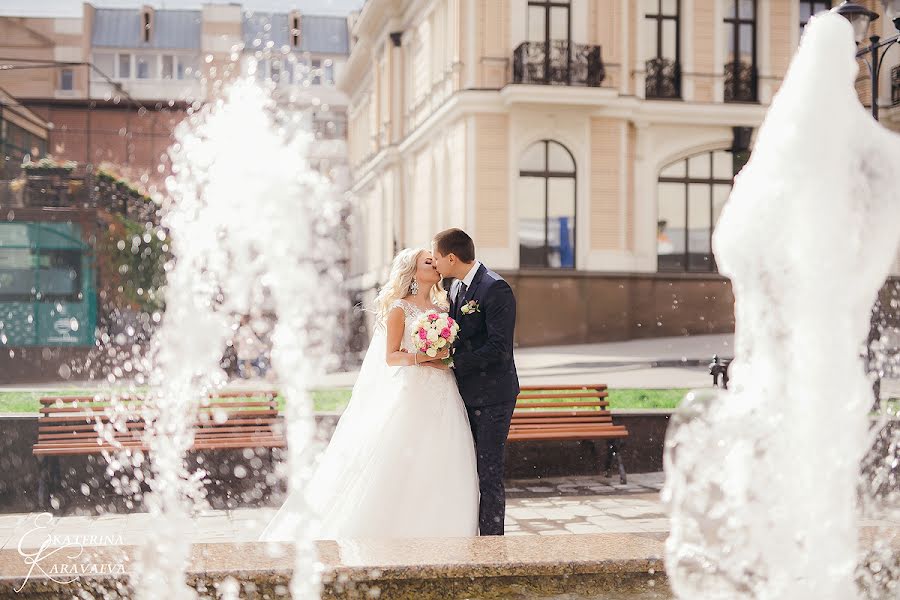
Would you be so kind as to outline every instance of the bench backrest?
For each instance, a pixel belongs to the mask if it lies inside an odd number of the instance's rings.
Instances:
[[[596,416],[609,413],[607,399],[608,395],[607,386],[603,384],[593,384],[591,385],[578,385],[522,386],[517,401],[513,419],[526,418],[548,417],[555,414],[574,416]]]
[[[104,436],[110,436],[119,442],[132,442],[140,439],[146,426],[146,419],[154,420],[152,412],[142,396],[124,396],[115,400],[98,395],[94,396],[45,397],[40,399],[40,416],[38,420],[38,444],[51,444],[57,441],[71,442],[96,440],[98,424],[103,428]],[[195,438],[241,436],[280,428],[276,398],[277,391],[245,391],[210,394],[204,404],[198,408],[197,417],[193,425],[195,429]]]

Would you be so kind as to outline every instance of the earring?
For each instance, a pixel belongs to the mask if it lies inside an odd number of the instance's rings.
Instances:
[[[417,297],[419,289],[419,285],[416,279],[414,279],[410,286],[410,294]]]

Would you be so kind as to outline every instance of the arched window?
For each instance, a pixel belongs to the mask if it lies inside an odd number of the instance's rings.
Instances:
[[[520,268],[543,268],[550,267],[575,268],[576,173],[575,162],[571,153],[562,145],[552,140],[542,140],[529,147],[520,160],[517,195],[519,222]]]
[[[682,271],[713,272],[717,270],[711,250],[712,232],[731,191],[734,175],[742,168],[747,153],[734,154],[730,151],[719,150],[695,155],[674,162],[662,169],[658,181],[658,271]]]

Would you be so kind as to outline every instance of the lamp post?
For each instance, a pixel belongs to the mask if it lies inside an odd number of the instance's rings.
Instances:
[[[868,37],[869,46],[858,49],[856,56],[865,60],[871,79],[871,111],[874,119],[879,120],[879,73],[889,49],[900,40],[900,34],[896,34],[883,40],[876,33]],[[859,47],[866,38],[870,24],[879,18],[878,14],[851,0],[846,0],[832,10],[848,19],[853,29],[856,42]],[[881,338],[879,323],[881,307],[877,298],[871,316],[867,348],[867,354],[869,370],[872,371],[876,361],[874,345]],[[896,29],[900,32],[900,0],[881,0],[883,12],[887,18],[891,19]],[[876,410],[880,408],[880,375],[876,365],[873,386]]]

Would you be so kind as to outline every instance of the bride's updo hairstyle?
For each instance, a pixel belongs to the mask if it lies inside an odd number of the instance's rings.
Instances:
[[[388,280],[376,296],[374,303],[374,307],[376,315],[376,325],[384,325],[394,302],[409,295],[411,286],[416,274],[419,258],[427,250],[419,248],[408,248],[399,252],[393,260]],[[432,302],[437,305],[443,307],[447,305],[446,294],[439,280],[430,291],[430,297]]]

